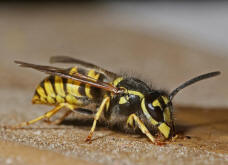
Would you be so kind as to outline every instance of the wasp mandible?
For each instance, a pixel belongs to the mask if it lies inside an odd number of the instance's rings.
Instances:
[[[64,115],[58,119],[52,122],[57,124],[62,122],[69,114],[76,111],[89,114],[94,115],[94,120],[90,131],[86,141],[90,142],[98,120],[102,119],[108,127],[115,126],[126,132],[133,132],[140,131],[144,134],[155,144],[159,144],[157,136],[161,136],[165,139],[171,139],[175,134],[175,127],[173,117],[173,109],[172,100],[177,93],[184,88],[192,84],[201,80],[219,75],[219,71],[207,73],[196,77],[187,81],[175,89],[171,93],[161,90],[157,90],[153,89],[143,81],[133,77],[125,77],[106,70],[93,64],[69,57],[65,56],[55,56],[50,58],[50,63],[74,63],[76,66],[66,69],[49,66],[31,64],[19,61],[14,61],[22,67],[32,68],[45,73],[50,74],[37,87],[34,95],[32,99],[32,103],[37,104],[45,104],[53,106],[55,107],[43,115],[27,122],[24,122],[15,126],[16,127],[23,127],[37,122],[41,120],[45,120],[51,122],[50,118],[62,109],[67,109]],[[95,113],[88,113],[88,110],[82,108],[93,103],[96,105]]]

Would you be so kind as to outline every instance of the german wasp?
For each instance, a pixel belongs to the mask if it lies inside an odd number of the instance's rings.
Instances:
[[[27,122],[21,123],[15,126],[16,128],[30,125],[41,120],[45,120],[57,124],[64,120],[67,116],[73,112],[86,113],[93,116],[94,118],[92,126],[86,141],[90,142],[98,120],[102,121],[109,127],[114,126],[126,132],[135,132],[140,131],[148,137],[152,143],[157,144],[163,143],[157,137],[163,137],[163,140],[172,139],[175,135],[175,127],[173,117],[173,109],[172,100],[177,93],[184,88],[192,84],[201,80],[219,75],[219,71],[204,74],[191,79],[187,81],[169,93],[165,91],[152,89],[145,82],[133,77],[125,77],[106,70],[93,64],[69,57],[63,56],[55,56],[50,58],[50,63],[71,63],[76,64],[76,66],[66,69],[49,66],[31,64],[19,61],[14,61],[22,67],[32,68],[45,73],[50,74],[37,87],[34,95],[32,99],[32,103],[37,104],[45,104],[53,106],[55,107],[43,115]],[[67,110],[63,116],[54,121],[49,121],[50,118],[62,109]],[[95,104],[96,106],[95,110],[90,110],[83,108],[91,104]]]

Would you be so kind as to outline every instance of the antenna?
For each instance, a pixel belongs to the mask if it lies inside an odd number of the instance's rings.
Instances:
[[[182,84],[171,92],[169,95],[169,99],[172,100],[175,95],[181,90],[186,87],[191,85],[199,81],[209,78],[217,76],[221,74],[221,72],[219,71],[214,71],[216,72],[212,72],[200,75],[189,80]]]

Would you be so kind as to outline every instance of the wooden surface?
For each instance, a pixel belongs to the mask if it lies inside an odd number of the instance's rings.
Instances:
[[[51,126],[41,122],[41,123],[26,128],[13,130],[9,129],[1,129],[0,134],[0,145],[2,149],[0,152],[0,162],[6,165],[9,160],[15,164],[39,164],[40,160],[44,164],[82,164],[89,164],[93,163],[104,164],[148,164],[148,162],[154,162],[154,164],[162,163],[169,164],[178,164],[182,163],[187,164],[224,164],[228,163],[228,132],[227,128],[228,120],[228,109],[206,109],[196,108],[178,107],[176,110],[176,125],[177,131],[180,136],[175,142],[171,142],[164,146],[156,146],[150,143],[146,137],[139,135],[131,135],[119,132],[116,130],[109,130],[101,126],[97,128],[93,138],[92,144],[89,144],[84,141],[88,134],[92,120],[83,122],[85,117],[76,114],[64,121],[61,125],[55,126]],[[16,114],[8,113],[4,118],[6,125],[10,125],[21,120],[22,116],[28,116],[25,118],[33,118],[32,113],[23,114],[17,112]],[[21,109],[20,105],[20,112],[26,112],[26,108]]]

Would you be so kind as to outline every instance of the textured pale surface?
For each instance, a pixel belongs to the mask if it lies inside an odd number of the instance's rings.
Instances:
[[[211,108],[212,107],[227,107],[228,92],[227,83],[227,59],[210,55],[209,53],[187,48],[163,39],[132,31],[127,31],[123,29],[117,29],[105,24],[105,8],[100,8],[96,10],[86,10],[71,8],[67,10],[62,9],[36,8],[1,8],[0,17],[0,51],[1,55],[0,68],[0,106],[0,125],[12,125],[38,116],[46,112],[50,107],[34,105],[30,103],[35,87],[45,75],[36,71],[17,67],[13,62],[16,59],[30,62],[48,64],[49,57],[55,55],[68,55],[92,62],[116,72],[120,70],[133,71],[141,77],[154,82],[155,86],[171,89],[187,79],[197,74],[219,69],[223,72],[222,76],[201,83],[185,90],[175,98],[175,102],[181,104],[208,107],[204,109],[180,107],[176,113],[177,125],[178,130],[193,138],[190,139],[181,139],[174,143],[163,146],[154,146],[145,138],[138,135],[129,135],[105,129],[101,126],[96,131],[93,144],[84,143],[92,122],[81,123],[79,119],[73,122],[65,121],[65,125],[51,126],[41,122],[28,128],[13,130],[7,130],[1,129],[0,136],[0,164],[39,164],[40,160],[44,164],[83,164],[85,160],[88,164],[93,162],[107,164],[146,164],[150,162],[156,164],[228,164],[228,140],[227,119],[228,113],[227,109]]]
[[[44,123],[33,125],[28,128],[12,130],[10,129],[1,129],[0,134],[0,146],[4,149],[0,151],[0,161],[6,164],[9,160],[15,163],[28,163],[42,160],[45,164],[54,164],[55,162],[68,164],[75,163],[80,163],[83,161],[88,161],[88,164],[94,162],[104,164],[148,164],[148,162],[171,164],[224,164],[228,163],[228,132],[227,128],[228,120],[228,114],[226,109],[216,111],[212,110],[196,108],[190,108],[178,107],[176,113],[177,123],[177,127],[178,132],[191,137],[191,139],[180,139],[164,146],[156,146],[150,143],[147,138],[136,135],[130,135],[106,129],[102,127],[98,127],[93,138],[92,144],[87,144],[84,141],[88,134],[91,124],[91,120],[86,122],[82,122],[85,116],[73,115],[61,125],[57,126],[50,126]],[[18,102],[20,106],[16,109],[10,108],[8,112],[0,112],[3,119],[0,125],[12,125],[21,121],[30,119],[42,113],[48,107],[42,107],[43,111],[37,107],[33,107],[24,103]],[[2,107],[7,107],[6,103],[1,103]],[[28,160],[26,154],[32,152]],[[28,94],[28,92],[19,91],[21,93]],[[13,143],[6,143],[3,141],[9,141]],[[34,111],[27,112],[29,109]],[[19,145],[14,143],[19,143]]]

